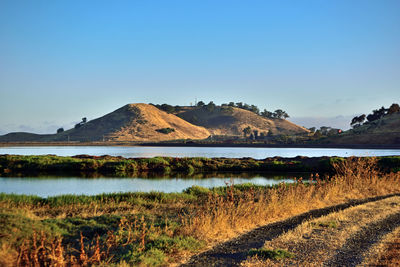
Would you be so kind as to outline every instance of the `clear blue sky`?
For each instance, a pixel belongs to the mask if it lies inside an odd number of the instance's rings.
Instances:
[[[196,99],[218,103],[233,101],[250,103],[269,110],[283,108],[293,117],[327,117],[346,116],[368,112],[383,105],[387,106],[394,102],[400,102],[400,0],[286,1],[233,1],[202,0],[194,1],[143,1],[78,1],[0,0],[0,132],[31,130],[39,132],[54,131],[60,126],[69,127],[84,116],[93,119],[128,103],[145,102],[187,105]]]

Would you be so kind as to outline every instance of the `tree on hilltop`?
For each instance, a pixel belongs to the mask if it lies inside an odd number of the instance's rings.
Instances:
[[[276,118],[280,119],[284,119],[289,118],[289,115],[284,111],[280,109],[276,109],[278,110],[275,110],[273,116]]]
[[[249,111],[251,111],[256,114],[259,115],[260,112],[258,107],[254,105],[251,105]]]
[[[387,111],[384,107],[383,105],[379,110],[373,110],[372,114],[370,114],[367,116],[367,120],[370,122],[381,119],[382,117],[386,115],[386,111]]]
[[[366,117],[366,116],[367,115],[363,114],[359,116],[355,116],[352,120],[350,124],[353,127],[357,126],[355,125],[359,126],[365,121]]]
[[[77,129],[81,127],[82,126],[87,123],[87,118],[85,117],[81,119],[83,120],[82,121],[76,124],[75,124],[74,128]]]
[[[387,114],[391,114],[400,112],[400,108],[399,104],[395,103],[393,103],[389,108],[387,111]]]
[[[261,112],[261,116],[267,118],[272,118],[274,117],[274,113],[269,111],[265,109]]]
[[[202,107],[206,105],[205,104],[203,101],[199,101],[197,104],[198,107]]]
[[[174,113],[176,110],[174,106],[173,106],[165,103],[161,105],[160,108],[162,110],[168,113]]]
[[[207,111],[211,113],[215,110],[216,106],[213,101],[211,101],[205,106]]]

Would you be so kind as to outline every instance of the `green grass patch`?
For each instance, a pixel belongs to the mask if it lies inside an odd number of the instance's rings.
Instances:
[[[293,258],[294,256],[293,254],[285,250],[279,249],[272,250],[261,248],[259,249],[251,249],[248,254],[250,255],[248,256],[256,256],[259,258],[264,259],[281,260],[287,258]]]
[[[61,236],[65,231],[52,222],[45,222],[37,220],[33,220],[24,216],[23,214],[4,212],[0,210],[0,245],[3,244],[11,245],[17,248],[21,245],[24,240],[30,239],[34,232],[38,234],[42,232],[48,237],[52,237]]]
[[[322,222],[312,222],[313,227],[314,226],[326,228],[337,228],[338,226],[337,222],[335,221],[324,221]]]

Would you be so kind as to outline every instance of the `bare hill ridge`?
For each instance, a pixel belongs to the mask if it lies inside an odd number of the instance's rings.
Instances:
[[[101,117],[87,122],[78,127],[53,135],[39,135],[27,133],[11,133],[0,137],[0,141],[91,141],[100,141],[104,140],[121,141],[161,141],[181,139],[206,139],[210,134],[205,128],[193,125],[186,121],[172,114],[169,114],[151,105],[140,103],[138,104],[128,104],[116,110]]]
[[[169,114],[151,105],[142,103],[138,104],[130,104],[124,107],[135,114],[135,119],[131,120],[126,123],[118,130],[109,135],[113,140],[122,141],[132,140],[133,141],[157,141],[181,139],[202,139],[206,138],[210,135],[209,131],[202,127],[196,126],[172,114]]]
[[[206,129],[191,124],[173,115],[160,110],[151,105],[140,103],[138,104],[128,104],[102,117],[88,122],[79,128],[70,130],[64,133],[75,139],[83,140],[87,137],[94,141],[103,139],[117,141],[160,141],[180,139],[203,139],[209,137],[209,133]],[[167,130],[163,133],[163,129],[171,129]]]
[[[217,106],[214,110],[210,111],[203,107],[183,107],[176,115],[193,124],[205,127],[214,135],[243,135],[243,131],[246,127],[250,127],[252,131],[256,130],[260,133],[285,134],[291,135],[296,134],[304,134],[310,132],[307,129],[283,119],[269,119],[258,115],[250,111],[235,107],[225,107]]]

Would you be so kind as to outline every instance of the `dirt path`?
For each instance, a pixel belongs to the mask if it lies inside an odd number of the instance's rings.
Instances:
[[[395,196],[386,199],[370,202],[352,207],[338,212],[334,212],[322,217],[308,221],[270,241],[267,241],[263,248],[269,250],[282,249],[290,253],[293,256],[278,260],[250,258],[245,261],[242,265],[249,266],[274,266],[278,265],[289,266],[355,266],[361,263],[374,244],[379,243],[386,234],[396,229],[400,224],[400,196]]]
[[[337,254],[324,264],[326,266],[356,266],[361,263],[363,259],[362,257],[363,253],[367,251],[370,247],[376,243],[386,234],[391,232],[400,225],[400,210],[397,206],[398,212],[395,214],[391,215],[386,218],[375,223],[369,225],[358,232],[349,239],[346,242],[336,253]]]
[[[266,241],[276,238],[286,232],[293,229],[312,218],[316,218],[327,215],[331,213],[346,209],[350,207],[380,200],[395,196],[399,196],[400,194],[392,194],[390,195],[382,196],[360,200],[357,200],[321,209],[313,210],[290,218],[286,220],[266,225],[255,229],[232,240],[228,241],[198,255],[193,256],[189,261],[181,266],[238,266],[247,258],[249,250],[263,247]]]
[[[382,237],[381,241],[371,247],[365,254],[363,261],[358,266],[400,266],[400,226],[391,232]]]

